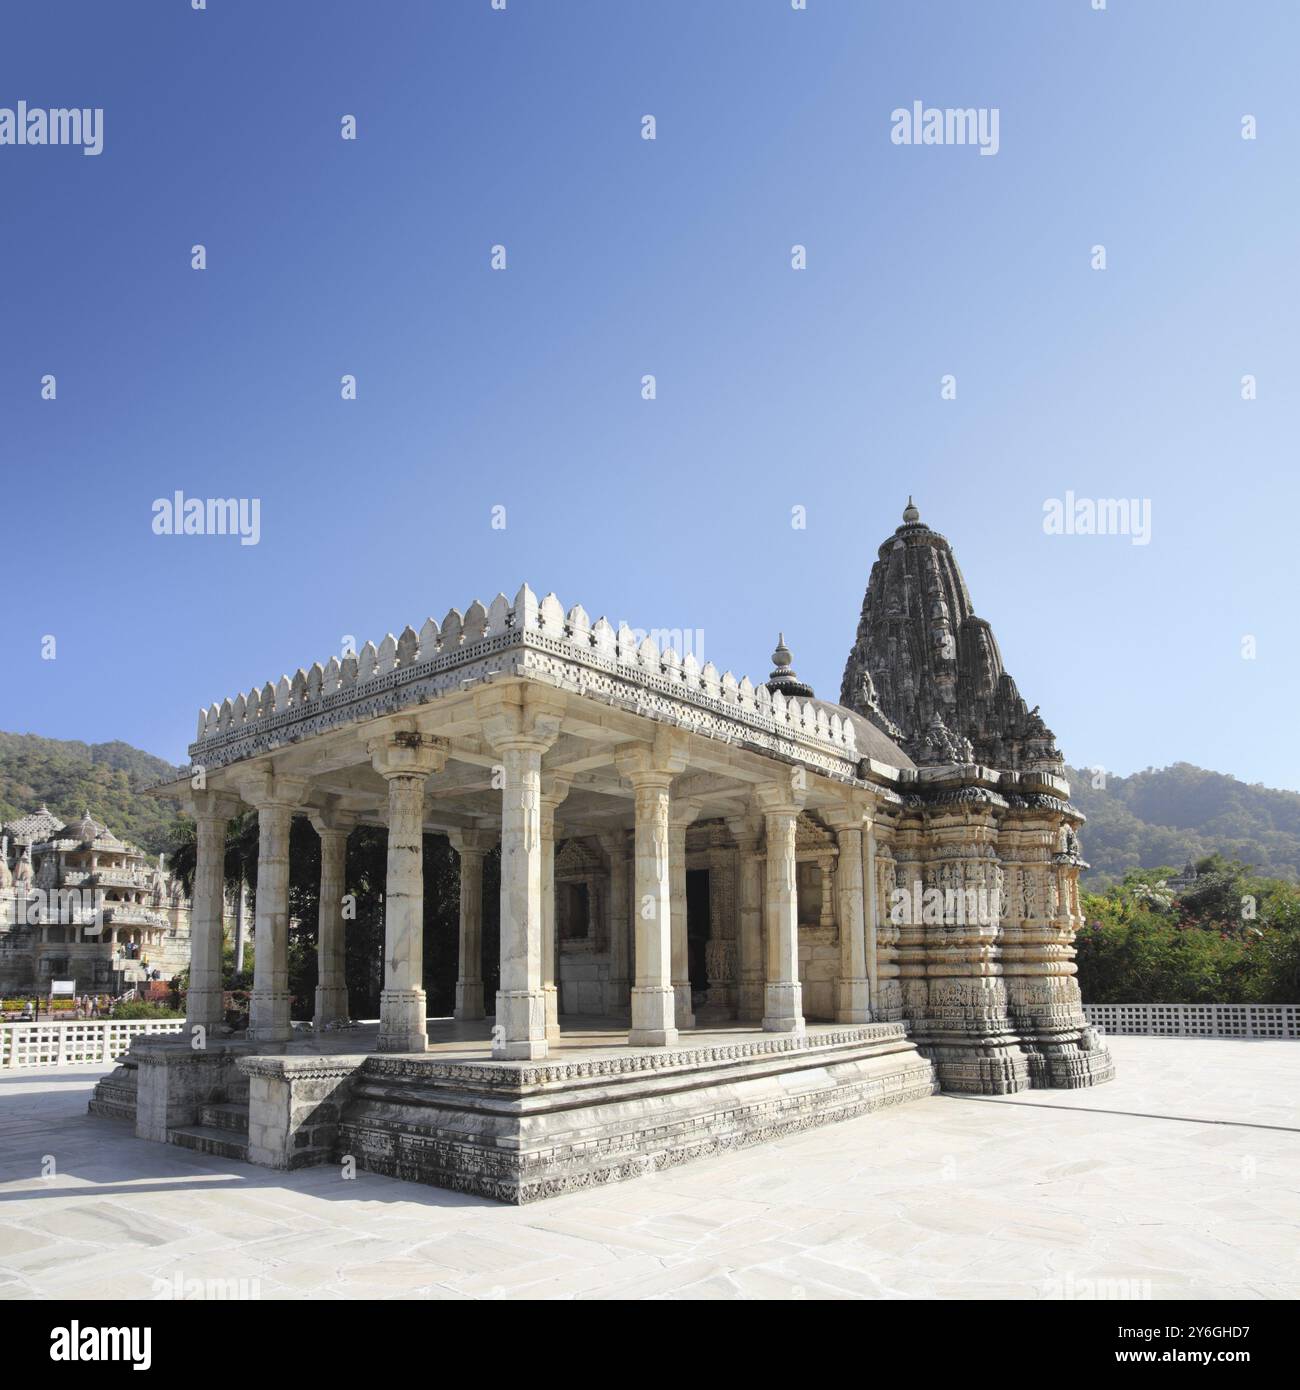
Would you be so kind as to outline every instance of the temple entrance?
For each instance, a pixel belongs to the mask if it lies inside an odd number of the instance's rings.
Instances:
[[[709,987],[706,952],[711,930],[710,907],[710,878],[709,869],[686,871],[686,893],[689,976],[693,995],[702,995]]]

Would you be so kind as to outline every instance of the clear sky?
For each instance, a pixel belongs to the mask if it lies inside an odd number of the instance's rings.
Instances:
[[[0,144],[0,525],[5,593],[0,728],[95,741],[119,738],[181,762],[200,706],[332,653],[527,582],[639,628],[697,628],[718,668],[764,679],[778,628],[820,696],[835,699],[872,560],[913,493],[926,521],[948,537],[1022,692],[1055,729],[1067,759],[1125,773],[1182,759],[1275,786],[1300,788],[1296,574],[1300,112],[1300,5],[1233,0],[1024,0],[1020,3],[709,0],[441,0],[437,3],[222,0],[113,4],[51,0],[5,8],[0,107],[102,107],[103,151]],[[153,534],[153,502],[175,493],[260,500],[261,540]],[[891,111],[913,105],[998,110],[998,147],[893,144]],[[1075,497],[1150,501],[1151,539],[1044,533],[1044,502]]]

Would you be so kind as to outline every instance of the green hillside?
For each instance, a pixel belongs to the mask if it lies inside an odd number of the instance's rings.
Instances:
[[[1093,774],[1085,769],[1068,768],[1073,800],[1089,817],[1083,833],[1083,852],[1093,867],[1083,878],[1086,890],[1098,891],[1134,868],[1173,867],[1216,853],[1253,865],[1259,874],[1296,881],[1300,878],[1300,794],[1245,784],[1230,776],[1179,763],[1161,770],[1150,769],[1128,777],[1108,776],[1102,788],[1093,787]],[[153,853],[167,851],[178,805],[139,794],[142,788],[172,777],[176,770],[168,762],[120,741],[96,744],[0,732],[0,820],[9,820],[45,805],[66,820],[88,809],[119,834]]]
[[[152,854],[167,851],[178,804],[140,795],[140,789],[175,776],[176,769],[166,761],[120,741],[98,744],[50,739],[33,735],[0,732],[0,821],[8,821],[38,809],[43,804],[66,821],[88,809],[117,834]]]
[[[1165,769],[1151,769],[1125,777],[1107,775],[1104,787],[1094,788],[1094,774],[1085,769],[1067,768],[1073,802],[1089,817],[1082,833],[1083,854],[1093,867],[1080,882],[1093,892],[1121,879],[1130,868],[1179,867],[1215,852],[1251,865],[1262,875],[1296,881],[1300,876],[1300,794],[1246,784],[1228,775],[1208,771],[1187,763],[1177,763]]]

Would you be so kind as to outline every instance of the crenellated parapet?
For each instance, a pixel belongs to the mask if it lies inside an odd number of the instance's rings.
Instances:
[[[430,617],[417,632],[412,626],[340,658],[336,656],[201,709],[191,760],[215,768],[331,728],[376,718],[508,675],[537,680],[724,740],[777,752],[785,744],[791,755],[829,776],[855,777],[858,757],[854,722],[813,700],[790,697],[686,654],[602,617],[593,622],[580,604],[565,610],[553,593],[539,600],[526,584],[511,602],[501,593],[486,607],[476,599],[463,614],[453,607],[440,625]]]

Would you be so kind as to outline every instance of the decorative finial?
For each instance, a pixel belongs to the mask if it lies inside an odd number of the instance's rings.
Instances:
[[[903,513],[903,521],[909,524],[919,522],[919,511],[915,506],[911,495],[909,495],[907,506]]]
[[[778,644],[772,655],[774,667],[766,684],[769,691],[775,693],[779,690],[787,697],[811,698],[814,694],[812,688],[799,680],[792,667],[792,654],[786,646],[783,633],[779,633]]]

